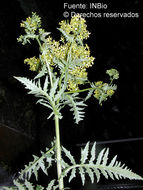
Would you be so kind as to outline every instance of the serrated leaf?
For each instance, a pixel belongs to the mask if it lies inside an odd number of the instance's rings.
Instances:
[[[75,121],[78,125],[79,121],[83,120],[84,114],[84,112],[80,111],[87,105],[83,103],[83,101],[76,102],[78,101],[76,100],[80,98],[76,97],[78,95],[76,94],[72,95],[69,96],[68,94],[65,98],[67,99],[65,100],[67,101],[63,102],[71,107],[70,111],[73,111]]]
[[[83,168],[81,167],[79,167],[79,172],[81,177],[82,183],[83,186],[85,183],[85,173]]]
[[[63,85],[61,86],[63,87],[59,90],[55,96],[55,97],[54,101],[58,101],[56,100],[61,99],[61,97],[65,90],[65,86]]]
[[[63,150],[65,154],[69,159],[73,165],[76,164],[74,157],[71,155],[70,150],[69,152],[66,148],[62,147],[62,151]]]
[[[87,167],[86,170],[90,178],[92,183],[94,183],[94,173],[91,169]]]
[[[46,76],[45,79],[43,90],[47,93],[49,81],[48,83],[48,76]]]
[[[53,84],[53,87],[51,88],[49,96],[52,98],[53,98],[56,92],[58,85],[59,78],[57,78]]]
[[[108,178],[108,174],[107,176],[108,170],[106,174],[106,170],[104,168],[100,168],[100,170],[103,175],[107,180]]]
[[[92,96],[94,90],[92,90],[94,89],[90,90],[85,98],[85,102],[86,101]]]
[[[88,157],[89,147],[89,142],[88,142],[83,150],[81,150],[81,162],[83,165],[86,161]]]
[[[43,65],[42,70],[38,73],[34,79],[34,80],[42,77],[47,73],[46,70],[47,70],[46,65]]]
[[[37,97],[44,98],[48,99],[46,98],[50,99],[49,98],[48,94],[43,91],[41,87],[40,80],[40,78],[37,83],[34,81],[28,79],[24,77],[13,77],[22,83],[23,85],[24,83],[25,88],[29,90],[28,94],[32,94],[36,96]]]
[[[64,169],[69,167],[69,163],[68,165],[62,158],[61,163],[63,169]]]
[[[14,182],[13,180],[14,184],[18,189],[19,190],[25,190],[24,186],[22,186],[24,185],[18,182],[19,181],[14,180]]]
[[[98,169],[97,168],[93,168],[97,179],[97,184],[99,182],[100,178],[100,173]]]
[[[94,142],[94,143],[91,150],[91,157],[89,161],[89,163],[91,163],[95,160],[96,154],[96,142]]]
[[[103,161],[102,165],[106,165],[108,160],[109,151],[108,147],[107,149],[103,156]]]
[[[112,167],[115,163],[117,158],[117,155],[115,156],[114,157],[111,161],[109,165],[110,166]]]
[[[52,180],[49,184],[47,188],[45,189],[48,190],[52,190],[53,186],[54,186],[55,180]]]
[[[47,172],[46,167],[44,162],[40,162],[40,167],[45,174],[48,175]]]
[[[33,186],[29,181],[25,180],[25,185],[28,189],[29,190],[34,190],[34,187]]]
[[[46,152],[47,153],[41,152],[42,156],[40,157],[38,157],[34,155],[33,154],[34,160],[28,163],[30,164],[28,166],[27,164],[23,170],[21,170],[19,178],[20,179],[24,180],[25,176],[28,180],[30,179],[32,174],[35,176],[36,180],[38,180],[38,170],[41,168],[43,172],[47,175],[48,175],[47,172],[47,167],[48,169],[51,165],[52,158],[51,157],[54,153],[52,151],[52,147],[51,149]],[[48,161],[50,162],[48,165]],[[49,157],[49,159],[46,158]]]
[[[71,182],[71,181],[75,176],[76,178],[76,168],[73,168],[71,172],[70,179],[69,177],[69,182]]]
[[[104,155],[105,147],[104,149],[100,151],[99,156],[98,154],[96,165],[100,165],[102,161],[103,155]]]

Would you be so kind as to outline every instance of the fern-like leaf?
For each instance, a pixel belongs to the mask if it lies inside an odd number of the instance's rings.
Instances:
[[[83,186],[85,183],[85,174],[84,167],[79,167],[79,172],[81,177],[82,183]]]
[[[70,111],[73,111],[75,121],[78,125],[79,121],[83,120],[84,115],[85,111],[84,113],[83,111],[86,105],[83,101],[76,101],[80,98],[77,97],[78,94],[75,94],[71,95],[66,95],[65,98],[66,99],[65,104],[69,105],[71,107]]]
[[[52,155],[54,154],[53,149],[54,147],[49,150],[48,148],[46,151],[46,153],[42,152],[41,153],[41,157],[36,157],[38,156],[33,155],[34,159],[32,162],[29,162],[29,165],[25,165],[25,169],[21,170],[21,172],[19,172],[20,176],[19,174],[19,179],[20,179],[24,180],[25,178],[29,180],[30,179],[32,174],[34,174],[34,175],[37,181],[38,179],[38,170],[41,169],[47,176],[48,174],[47,175],[47,170],[51,165],[53,160]]]
[[[88,157],[89,149],[89,142],[88,142],[83,150],[81,150],[81,161],[80,159],[82,165],[83,164],[86,162],[86,161]]]
[[[71,155],[70,150],[69,152],[66,148],[62,147],[62,149],[65,154],[68,158],[72,164],[76,164],[74,157]]]
[[[40,82],[40,78],[36,84],[36,82],[31,80],[24,77],[13,77],[15,78],[23,84],[24,84],[25,88],[29,90],[28,94],[32,94],[36,96],[36,97],[40,97],[45,98],[45,97],[49,99],[49,97],[47,93],[43,90],[42,89]],[[47,84],[48,86],[48,83]]]
[[[91,154],[91,159],[90,157],[89,163],[91,163],[92,164],[95,159],[96,155],[96,142],[94,142],[93,146],[92,146],[90,154]]]
[[[30,182],[26,180],[20,182],[17,180],[13,180],[13,183],[14,185],[10,187],[4,187],[0,188],[0,190],[42,190],[45,188],[40,185],[36,185],[36,187]]]
[[[124,165],[126,164],[121,164],[121,162],[117,161],[117,156],[115,156],[108,164],[109,148],[101,150],[96,159],[96,146],[95,148],[96,142],[93,145],[89,155],[89,141],[81,152],[81,160],[80,158],[81,163],[72,165],[67,165],[67,168],[64,169],[64,173],[68,174],[71,170],[71,176],[70,174],[69,183],[75,176],[75,175],[77,168],[79,169],[79,173],[81,177],[82,182],[83,186],[85,182],[85,174],[88,174],[89,178],[90,177],[92,184],[96,175],[97,181],[98,183],[102,174],[107,180],[110,176],[111,179],[116,179],[118,180],[123,178],[127,178],[131,180],[133,179],[138,180],[143,180],[143,178],[135,173],[133,172]],[[89,160],[88,158],[89,156]]]

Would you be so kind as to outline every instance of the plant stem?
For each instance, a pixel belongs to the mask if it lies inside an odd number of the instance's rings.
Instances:
[[[55,124],[56,138],[56,152],[57,166],[57,171],[59,186],[59,190],[63,190],[64,189],[64,185],[63,178],[61,174],[62,174],[61,157],[61,151],[60,138],[59,123],[59,119],[58,115],[55,115]]]
[[[51,87],[53,87],[53,83],[51,71],[49,64],[46,59],[45,57],[45,53],[44,55],[43,53],[44,57],[48,70],[50,79]],[[42,44],[41,43],[38,37],[36,37],[36,39],[39,45],[41,52],[43,52]]]
[[[87,89],[73,91],[65,92],[65,94],[78,93],[87,91],[96,89],[94,88],[85,88]]]

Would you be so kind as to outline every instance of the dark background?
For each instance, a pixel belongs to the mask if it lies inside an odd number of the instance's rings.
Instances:
[[[69,113],[65,110],[66,117],[61,123],[61,139],[63,144],[68,148],[78,151],[77,145],[89,141],[105,141],[121,139],[136,138],[143,136],[142,130],[143,124],[142,113],[143,97],[142,72],[143,50],[143,26],[142,14],[143,6],[141,0],[123,1],[117,1],[104,1],[108,6],[108,10],[74,10],[78,12],[104,12],[132,12],[139,13],[139,18],[87,18],[88,29],[91,33],[90,38],[87,42],[90,47],[92,56],[96,57],[95,64],[92,69],[89,69],[89,79],[92,81],[102,80],[107,81],[106,70],[112,68],[116,68],[120,74],[120,79],[117,81],[118,89],[115,95],[101,106],[99,106],[97,101],[93,98],[89,99],[84,121],[80,122],[79,125],[74,124],[71,113]],[[63,8],[63,1],[31,0],[14,0],[9,2],[4,1],[0,8],[0,150],[1,148],[0,157],[1,165],[5,168],[9,168],[13,171],[17,171],[27,161],[31,158],[30,154],[37,153],[40,149],[44,149],[48,145],[54,134],[54,126],[52,120],[47,121],[48,111],[44,108],[35,104],[36,99],[32,96],[26,94],[26,90],[12,76],[26,76],[31,77],[35,74],[30,72],[27,66],[23,64],[23,60],[28,57],[31,57],[38,53],[38,45],[34,43],[24,46],[18,43],[16,38],[23,32],[19,26],[20,22],[30,15],[32,11],[37,13],[42,17],[43,23],[43,27],[52,33],[53,38],[58,40],[60,35],[56,28],[59,22],[64,19],[63,14],[64,11],[72,11]],[[142,165],[143,153],[143,140],[137,141],[112,143],[108,144],[111,150],[111,157],[118,153],[120,159],[137,173],[143,176],[143,169]],[[70,3],[81,3],[78,1],[67,1]],[[83,3],[93,3],[86,1],[82,1]],[[0,178],[0,183],[3,183],[3,179]],[[101,183],[107,184],[107,181]]]

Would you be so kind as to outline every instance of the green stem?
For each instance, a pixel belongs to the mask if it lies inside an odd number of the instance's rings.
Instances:
[[[50,79],[51,87],[53,87],[53,83],[51,71],[49,64],[46,60],[45,56],[44,55],[45,60],[48,70]]]
[[[59,186],[59,190],[63,190],[64,188],[64,183],[62,175],[62,171],[61,160],[61,151],[60,138],[59,123],[59,119],[58,115],[55,115],[55,124],[56,138],[56,152],[57,166],[57,171]]]
[[[86,89],[74,91],[65,92],[65,94],[78,93],[87,91],[92,90],[96,89],[94,88],[86,88]]]
[[[49,64],[46,59],[45,57],[45,53],[44,55],[44,58],[47,66],[50,79],[51,87],[53,87],[53,83],[51,71]],[[43,49],[40,41],[38,37],[36,37],[36,39],[39,45],[41,52],[43,52]]]

